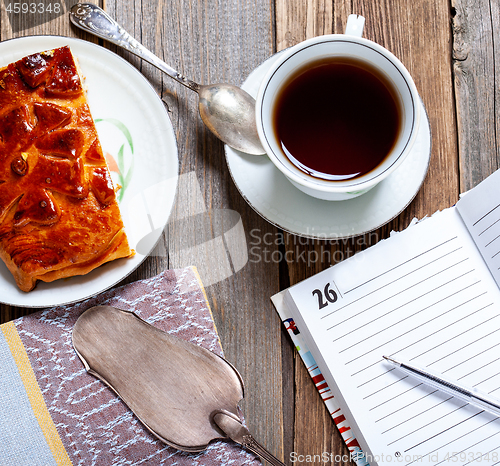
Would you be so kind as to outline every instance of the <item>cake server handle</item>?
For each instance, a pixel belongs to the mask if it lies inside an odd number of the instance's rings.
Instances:
[[[286,466],[255,440],[247,428],[237,419],[230,413],[219,411],[213,416],[213,420],[222,431],[231,439],[257,455],[273,466]]]

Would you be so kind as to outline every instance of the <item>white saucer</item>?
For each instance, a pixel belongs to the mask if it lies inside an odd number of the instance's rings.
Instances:
[[[301,236],[320,239],[338,239],[361,235],[376,229],[387,223],[404,210],[413,199],[419,190],[428,170],[431,148],[431,135],[429,122],[423,103],[421,103],[423,109],[417,137],[414,147],[403,163],[397,170],[367,193],[351,200],[341,201],[324,201],[308,196],[293,186],[288,180],[273,164],[267,156],[255,156],[246,154],[225,146],[227,164],[234,182],[243,197],[253,209],[269,222],[286,231]],[[254,97],[266,72],[277,56],[273,55],[251,73],[241,87]]]

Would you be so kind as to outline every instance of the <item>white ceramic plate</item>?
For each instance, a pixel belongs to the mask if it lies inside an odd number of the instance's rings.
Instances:
[[[253,209],[269,222],[288,232],[305,237],[330,240],[346,238],[363,234],[376,229],[390,221],[406,208],[416,195],[427,173],[430,158],[431,138],[429,122],[422,102],[422,109],[418,135],[413,149],[401,166],[392,174],[367,193],[354,199],[343,201],[324,201],[308,196],[293,186],[288,180],[273,164],[267,156],[254,156],[242,153],[225,145],[226,159],[232,178],[241,194]],[[252,72],[242,86],[251,96],[256,97],[262,79],[277,56],[273,55]]]
[[[4,264],[0,262],[0,301],[7,304],[30,307],[46,307],[78,301],[95,295],[115,285],[139,266],[151,251],[159,238],[171,212],[175,196],[178,173],[178,155],[174,131],[164,105],[153,88],[140,72],[122,58],[108,50],[92,43],[76,39],[54,36],[33,36],[0,42],[0,68],[29,54],[62,46],[69,45],[78,61],[85,81],[89,103],[104,151],[110,153],[118,162],[120,151],[122,156],[122,173],[127,174],[131,169],[131,178],[126,184],[120,203],[120,208],[131,247],[135,249],[140,240],[148,236],[149,250],[140,249],[134,257],[110,262],[84,276],[61,279],[51,283],[39,282],[33,291],[26,293],[18,289],[12,276]],[[111,172],[115,180],[119,174]]]

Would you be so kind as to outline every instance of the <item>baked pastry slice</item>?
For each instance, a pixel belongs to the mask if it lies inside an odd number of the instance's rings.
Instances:
[[[85,274],[106,262],[133,254],[128,243],[110,174],[104,158],[78,70],[68,46],[28,56],[0,70],[0,256],[13,275],[20,290],[31,291],[39,280],[47,282],[66,277]]]

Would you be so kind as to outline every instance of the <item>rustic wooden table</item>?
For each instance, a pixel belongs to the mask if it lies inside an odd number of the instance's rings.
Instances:
[[[222,143],[205,129],[197,113],[196,96],[149,65],[120,50],[115,50],[145,75],[166,103],[176,133],[180,163],[179,192],[172,219],[184,218],[183,222],[171,222],[156,250],[127,281],[149,277],[165,269],[192,264],[197,266],[207,286],[207,292],[227,358],[239,369],[246,383],[246,397],[242,405],[249,427],[257,439],[288,464],[292,464],[293,452],[303,455],[320,455],[324,452],[346,456],[347,450],[304,367],[282,327],[269,299],[276,292],[330,266],[331,262],[306,259],[318,257],[346,258],[388,236],[391,230],[403,230],[414,217],[420,218],[452,205],[457,201],[459,193],[471,188],[499,167],[500,151],[497,139],[499,98],[497,80],[500,75],[500,55],[496,48],[500,40],[500,3],[494,0],[228,0],[175,0],[151,2],[107,0],[104,8],[134,36],[168,63],[200,83],[226,82],[240,84],[253,69],[273,53],[312,36],[343,32],[348,14],[357,13],[366,17],[364,36],[386,47],[402,60],[413,76],[428,113],[432,130],[432,156],[427,177],[419,193],[406,210],[384,227],[370,234],[338,242],[306,240],[283,232],[263,220],[242,198],[228,173]],[[0,20],[0,40],[29,35],[57,34],[98,42],[70,25],[67,12],[75,0],[43,0],[44,5],[59,3],[62,12],[15,13],[15,3],[29,0],[2,0]],[[248,261],[242,268],[223,260],[219,242],[193,241],[197,234],[196,214],[221,212],[224,208],[240,214],[245,236],[238,247]],[[35,311],[0,304],[1,323]],[[224,225],[212,224],[214,238],[223,232]]]

